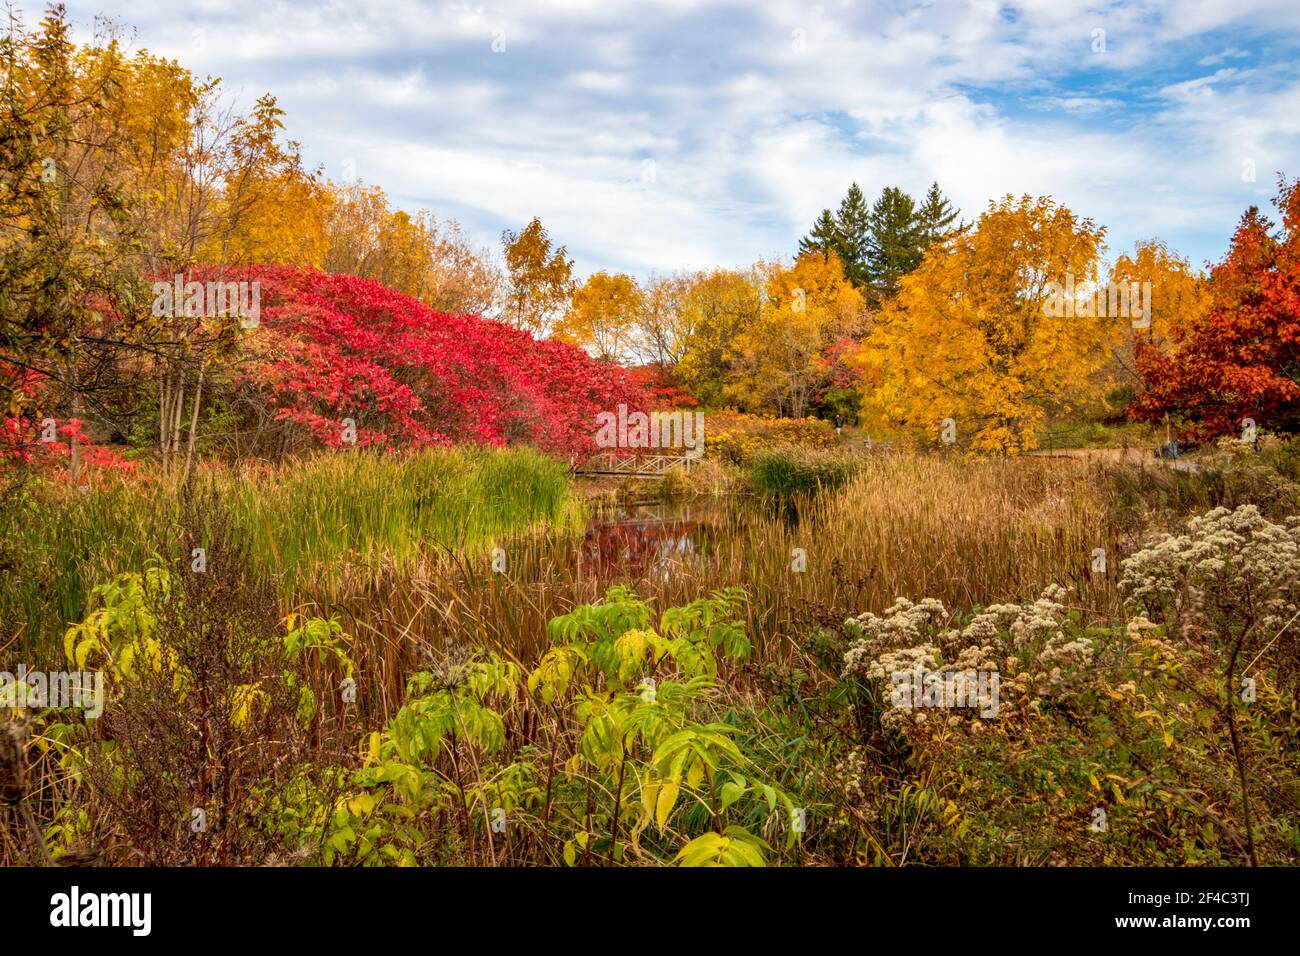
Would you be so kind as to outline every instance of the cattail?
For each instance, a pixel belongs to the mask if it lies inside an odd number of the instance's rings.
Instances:
[[[0,725],[0,801],[9,804],[18,804],[25,796],[25,775],[24,770],[25,758],[26,730],[25,726],[13,721],[7,721]]]
[[[25,823],[34,843],[46,865],[54,865],[41,832],[24,801],[25,793],[25,754],[28,732],[26,723],[7,721],[0,725],[0,801],[17,807],[20,815]]]

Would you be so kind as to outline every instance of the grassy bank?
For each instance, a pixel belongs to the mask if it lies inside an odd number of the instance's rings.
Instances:
[[[190,488],[200,526],[181,541],[180,521],[185,499],[180,482],[164,474],[112,482],[84,491],[63,484],[31,483],[0,512],[0,562],[6,570],[0,589],[0,628],[7,639],[20,634],[19,647],[51,646],[67,623],[83,615],[90,589],[121,572],[140,570],[153,557],[207,542],[205,502],[226,515],[254,574],[274,583],[286,600],[305,592],[321,597],[360,590],[393,574],[407,574],[468,555],[483,555],[505,535],[547,528],[580,529],[583,510],[570,494],[567,467],[530,450],[441,449],[400,456],[356,452],[327,454],[279,466],[212,467],[201,470]]]

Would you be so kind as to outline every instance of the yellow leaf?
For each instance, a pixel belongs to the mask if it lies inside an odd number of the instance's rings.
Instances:
[[[663,785],[658,797],[656,807],[656,824],[662,832],[676,802],[680,787],[673,782]]]

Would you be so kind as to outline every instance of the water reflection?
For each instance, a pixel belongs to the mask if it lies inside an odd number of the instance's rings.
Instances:
[[[583,548],[585,557],[601,574],[618,574],[666,581],[674,571],[698,564],[714,547],[724,506],[715,502],[697,503],[667,502],[659,503],[611,507],[593,515],[586,530]]]
[[[756,517],[780,518],[791,528],[799,523],[798,509],[792,505],[762,504],[750,498],[716,498],[613,506],[599,511],[592,516],[586,529],[583,550],[584,559],[603,575],[620,576],[666,581],[676,571],[699,566],[702,561],[720,549],[735,544],[738,535]]]

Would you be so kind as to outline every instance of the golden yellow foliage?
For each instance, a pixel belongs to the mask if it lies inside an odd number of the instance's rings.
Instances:
[[[778,415],[801,418],[806,414],[825,375],[824,350],[838,338],[858,331],[865,319],[865,304],[860,292],[845,277],[840,261],[832,251],[825,256],[815,252],[803,254],[789,267],[776,263],[766,266],[765,299],[757,320],[740,331],[735,344],[737,377],[727,388],[727,393],[749,409],[772,410]]]
[[[1008,197],[990,205],[973,230],[930,248],[920,266],[902,280],[898,296],[887,303],[854,363],[864,374],[865,405],[892,426],[925,440],[939,442],[943,419],[954,420],[956,444],[973,451],[1015,452],[1035,447],[1037,430],[1049,410],[1064,408],[1083,396],[1130,320],[1076,314],[1067,316],[1053,306],[1053,295],[1066,281],[1094,282],[1105,230],[1047,198]]]
[[[685,287],[676,294],[676,311],[679,321],[675,334],[680,345],[680,357],[675,370],[676,378],[705,404],[720,404],[723,399],[723,383],[736,356],[736,340],[743,330],[757,322],[762,310],[762,299],[757,270],[732,270],[720,269],[699,272],[685,280]]]
[[[1137,243],[1133,256],[1121,255],[1112,270],[1111,281],[1117,283],[1150,283],[1150,326],[1143,330],[1143,336],[1153,344],[1164,346],[1170,342],[1172,328],[1194,324],[1208,311],[1209,293],[1205,279],[1191,268],[1190,263],[1173,252],[1159,239]]]
[[[635,279],[625,274],[611,275],[603,270],[591,275],[583,285],[574,290],[568,310],[555,327],[553,338],[586,347],[595,357],[608,361],[627,361],[645,304],[645,298]]]
[[[454,220],[439,221],[426,209],[413,215],[392,208],[382,188],[355,183],[329,186],[325,223],[326,252],[323,267],[326,272],[350,274],[377,280],[388,287],[416,297],[433,308],[451,314],[470,313],[484,315],[492,313],[500,294],[501,276],[485,250],[474,249]]]

